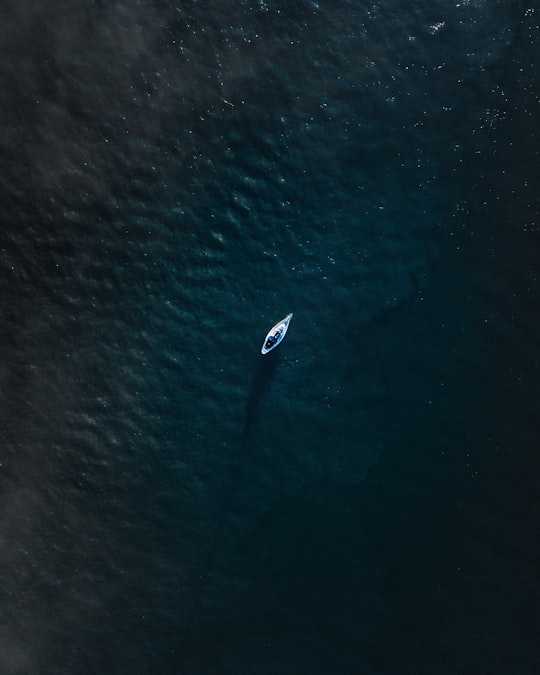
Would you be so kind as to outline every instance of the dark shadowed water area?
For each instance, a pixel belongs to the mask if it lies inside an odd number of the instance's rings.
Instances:
[[[0,671],[12,674],[349,675],[534,675],[540,671],[539,421],[538,10],[524,2],[403,3],[311,2],[71,2],[53,5],[8,2],[1,11],[1,244]],[[295,313],[284,343],[264,358],[259,351],[268,328],[291,311]]]

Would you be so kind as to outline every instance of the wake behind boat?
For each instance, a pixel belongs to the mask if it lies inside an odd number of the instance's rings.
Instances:
[[[288,329],[289,323],[294,313],[290,313],[283,319],[272,327],[266,336],[261,351],[262,355],[266,354],[275,348],[283,339]]]

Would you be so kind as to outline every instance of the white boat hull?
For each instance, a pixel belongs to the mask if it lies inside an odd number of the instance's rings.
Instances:
[[[271,351],[281,343],[287,332],[290,321],[294,313],[290,313],[290,314],[273,326],[267,334],[260,352],[264,355]]]

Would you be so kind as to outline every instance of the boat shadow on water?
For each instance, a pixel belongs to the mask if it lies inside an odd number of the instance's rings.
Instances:
[[[242,471],[245,466],[243,455],[246,451],[259,406],[263,396],[274,375],[279,360],[277,352],[273,351],[267,354],[259,356],[257,367],[252,379],[246,404],[242,435],[242,444],[241,451],[231,461],[228,486],[224,490],[222,503],[216,515],[215,536],[209,538],[208,553],[200,565],[200,571],[198,575],[198,582],[194,584],[192,600],[188,612],[189,619],[186,625],[192,625],[201,610],[207,592],[206,588],[211,582],[212,570],[220,564],[220,557],[223,540],[223,532],[226,527],[227,518],[234,506],[238,491],[237,489],[243,478]]]
[[[277,349],[265,355],[260,357],[259,362],[251,383],[249,394],[246,407],[242,435],[242,448],[246,448],[262,397],[272,379],[276,369],[279,358]]]

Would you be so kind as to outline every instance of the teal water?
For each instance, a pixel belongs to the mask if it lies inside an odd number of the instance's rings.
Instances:
[[[7,6],[0,76],[4,86],[1,273],[2,311],[1,605],[0,660],[6,673],[308,674],[535,673],[539,670],[537,493],[538,277],[537,13],[520,2],[433,4],[426,8],[388,1],[364,7],[354,3],[215,3],[211,13],[203,3],[69,3],[61,9]],[[264,359],[259,350],[269,326],[291,311],[295,315],[284,343]]]

